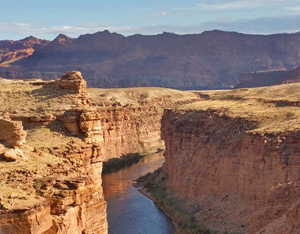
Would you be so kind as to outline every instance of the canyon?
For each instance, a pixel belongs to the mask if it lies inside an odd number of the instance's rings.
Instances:
[[[80,72],[71,71],[64,74],[60,79],[47,81],[37,79],[25,80],[18,80],[0,79],[1,88],[0,95],[0,164],[0,177],[2,182],[0,186],[0,233],[29,233],[33,234],[72,233],[107,233],[106,204],[103,193],[102,182],[102,176],[103,162],[128,154],[140,152],[154,152],[159,148],[164,147],[160,137],[160,120],[163,113],[163,108],[201,101],[199,95],[189,92],[158,88],[123,89],[119,90],[87,89],[85,81],[82,77]]]
[[[87,81],[89,87],[119,88],[124,87],[143,87],[147,86],[172,88],[184,90],[207,89],[221,89],[233,87],[244,81],[241,74],[265,71],[290,71],[300,66],[300,53],[299,33],[266,35],[251,35],[234,32],[228,32],[216,30],[203,32],[198,34],[179,35],[165,32],[157,35],[139,35],[126,36],[106,31],[83,35],[73,39],[60,33],[52,42],[31,37],[18,41],[0,41],[0,76],[4,78],[15,78],[19,79],[40,78],[47,80],[61,77],[66,70],[80,70]],[[281,83],[281,79],[266,79],[264,85],[269,85]],[[254,79],[252,86],[260,86],[260,79]]]
[[[103,194],[102,181],[103,163],[135,153],[150,153],[165,147],[165,161],[161,170],[152,175],[156,182],[164,181],[168,197],[177,196],[193,208],[196,222],[212,231],[248,233],[298,233],[300,229],[299,204],[299,113],[300,100],[298,83],[258,88],[246,88],[233,90],[209,91],[184,91],[162,88],[139,88],[105,89],[88,88],[80,72],[71,71],[64,74],[60,79],[45,81],[38,79],[20,80],[0,79],[0,179],[0,233],[30,233],[34,234],[75,233],[107,233],[106,202]]]
[[[164,154],[166,162],[162,171],[167,175],[166,186],[169,190],[175,192],[180,197],[184,197],[196,207],[194,214],[200,224],[214,231],[240,233],[300,233],[299,204],[299,101],[299,84],[287,84],[283,85],[251,89],[240,89],[228,91],[207,91],[208,99],[204,101],[165,110],[162,120],[162,138],[165,142],[166,150]]]

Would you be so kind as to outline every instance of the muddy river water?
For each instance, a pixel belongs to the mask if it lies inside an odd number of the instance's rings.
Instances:
[[[168,234],[175,233],[175,230],[172,224],[169,220],[155,205],[152,201],[141,194],[132,185],[134,180],[140,176],[152,172],[161,166],[164,160],[162,153],[156,153],[143,159],[137,164],[131,166],[109,174],[103,175],[103,183],[105,199],[107,202],[107,211],[109,227],[108,232],[110,234]]]

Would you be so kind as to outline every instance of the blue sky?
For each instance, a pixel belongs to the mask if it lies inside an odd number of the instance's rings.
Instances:
[[[77,37],[82,34],[93,33],[107,29],[112,32],[116,32],[125,35],[130,35],[138,33],[145,34],[158,34],[166,31],[180,34],[193,33],[201,33],[202,31],[215,29],[255,34],[267,34],[288,32],[288,33],[300,31],[300,0],[294,0],[213,0],[191,1],[177,0],[163,1],[151,0],[147,1],[137,0],[129,0],[125,1],[117,0],[95,1],[90,0],[72,1],[55,0],[41,1],[20,0],[12,1],[0,1],[1,16],[0,21],[0,40],[10,39],[17,40],[32,35],[37,37],[51,40],[61,33],[65,34],[71,37]]]

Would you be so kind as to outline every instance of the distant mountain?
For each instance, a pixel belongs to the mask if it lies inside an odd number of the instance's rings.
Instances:
[[[49,43],[49,41],[36,38],[32,36],[16,41],[8,40],[0,41],[0,66],[4,66],[16,61],[27,57],[33,54],[33,52],[40,49]]]
[[[300,66],[290,71],[266,71],[262,72],[246,73],[242,74],[239,80],[241,82],[234,88],[247,88],[258,87],[274,85],[286,83],[296,83],[300,82]]]
[[[291,70],[300,65],[300,33],[265,35],[252,35],[214,30],[201,33],[202,34],[180,35],[169,33],[164,33],[157,35],[140,35],[126,36],[106,31],[83,35],[75,39],[62,34],[52,41],[42,45],[31,54],[15,61],[5,68],[0,68],[0,76],[17,76],[18,78],[35,76],[48,78],[50,74],[61,74],[68,70],[80,70],[90,87],[119,87],[142,86],[157,86],[181,89],[224,88],[235,87],[239,82],[241,74],[262,71],[282,71]],[[268,79],[272,81],[272,76]]]
[[[241,75],[240,80],[239,78],[240,83],[239,84],[234,87],[236,88],[249,88],[267,86],[285,83],[286,80],[290,75],[292,71],[265,71],[263,72],[245,73]]]
[[[289,76],[287,76],[283,82],[284,83],[293,83],[300,82],[300,67],[297,67],[297,68],[290,72]]]

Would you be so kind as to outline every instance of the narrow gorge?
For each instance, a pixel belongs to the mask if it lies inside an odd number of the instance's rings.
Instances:
[[[107,233],[106,203],[104,199],[102,184],[102,174],[103,162],[108,161],[113,158],[121,158],[125,155],[137,153],[154,152],[159,148],[165,147],[160,137],[161,119],[164,107],[172,107],[186,103],[191,103],[200,101],[199,96],[193,93],[167,89],[148,88],[115,90],[86,89],[86,83],[79,72],[72,71],[65,74],[61,79],[48,81],[36,80],[13,80],[1,79],[0,107],[0,169],[1,186],[0,193],[0,233],[40,234],[65,233],[71,234],[82,233]]]
[[[103,163],[130,155],[151,153],[165,147],[165,162],[160,170],[150,175],[154,182],[146,184],[144,192],[157,189],[164,192],[163,199],[177,199],[186,205],[186,209],[192,209],[192,225],[196,223],[206,228],[207,232],[252,233],[296,233],[300,232],[299,161],[299,122],[300,84],[289,84],[251,89],[241,89],[226,91],[183,91],[161,88],[87,89],[80,72],[70,71],[57,80],[46,81],[38,80],[14,80],[0,79],[0,179],[0,233],[45,234],[108,233],[106,206],[102,184]],[[183,225],[179,223],[178,228],[184,230]],[[161,183],[166,187],[158,189]]]

